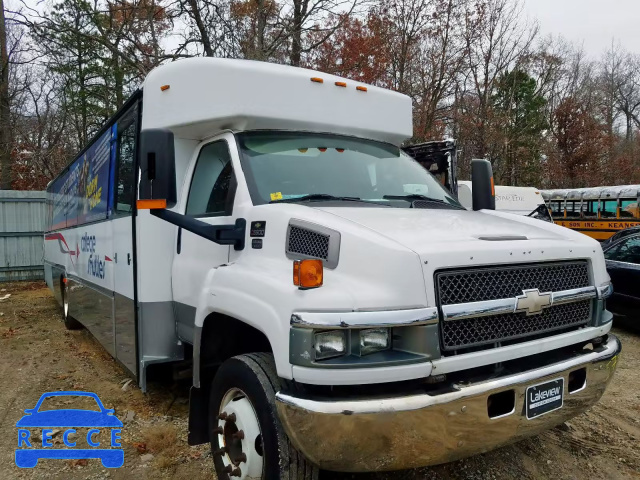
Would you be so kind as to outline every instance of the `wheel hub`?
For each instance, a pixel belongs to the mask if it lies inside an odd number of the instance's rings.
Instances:
[[[229,476],[245,480],[261,479],[263,472],[262,441],[258,419],[254,408],[247,396],[240,389],[231,389],[225,394],[221,403],[218,418],[218,426],[213,433],[218,436],[218,443],[221,447],[215,454],[221,455],[224,466],[224,470]]]

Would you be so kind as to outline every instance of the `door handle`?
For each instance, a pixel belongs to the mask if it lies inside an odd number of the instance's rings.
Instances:
[[[117,263],[117,251],[114,255],[114,262]]]
[[[129,253],[127,253],[127,264],[130,265],[131,263],[131,254]]]

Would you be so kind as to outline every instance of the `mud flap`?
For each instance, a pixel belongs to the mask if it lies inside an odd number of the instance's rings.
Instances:
[[[188,437],[188,444],[192,446],[207,443],[210,441],[208,429],[208,388],[198,388],[191,386],[189,396],[189,414]]]

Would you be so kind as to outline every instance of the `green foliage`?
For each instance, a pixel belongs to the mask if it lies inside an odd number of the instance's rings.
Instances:
[[[499,135],[502,146],[502,159],[501,172],[502,180],[511,185],[526,184],[535,184],[540,182],[539,162],[541,154],[543,135],[548,126],[546,108],[547,102],[543,95],[538,92],[536,81],[526,72],[520,69],[516,69],[502,75],[497,82],[491,99],[495,122],[498,126]]]

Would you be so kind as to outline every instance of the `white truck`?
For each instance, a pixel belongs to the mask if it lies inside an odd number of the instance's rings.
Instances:
[[[604,307],[611,288],[600,245],[582,234],[539,221],[495,211],[489,162],[473,161],[473,211],[467,210],[399,147],[412,133],[412,101],[402,94],[310,70],[248,61],[199,58],[174,62],[152,70],[141,88],[48,188],[49,228],[45,235],[46,280],[62,307],[66,327],[85,326],[145,389],[148,369],[155,363],[190,362],[194,381],[190,394],[189,443],[210,443],[218,479],[311,479],[322,469],[337,471],[393,470],[442,463],[492,449],[552,427],[586,410],[601,397],[615,370],[621,345],[610,332],[612,316]]]
[[[552,222],[551,216],[540,191],[536,188],[532,187],[518,187],[499,185],[495,185],[495,206],[496,210],[514,214],[528,216],[550,222]],[[461,204],[467,208],[472,208],[472,181],[457,181],[458,187],[457,197]]]

